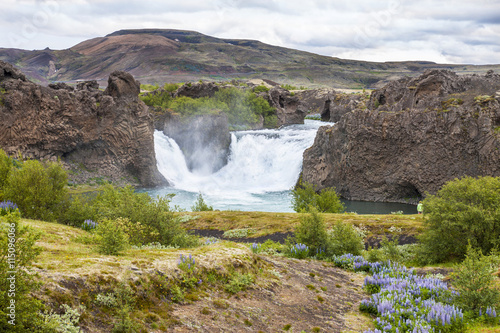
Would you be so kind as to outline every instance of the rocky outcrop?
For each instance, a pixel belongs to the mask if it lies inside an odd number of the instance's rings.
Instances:
[[[179,97],[183,96],[193,98],[209,97],[213,97],[215,93],[219,90],[219,86],[213,82],[200,82],[192,84],[187,83],[178,88],[173,97]]]
[[[356,109],[362,109],[367,106],[365,103],[368,97],[368,94],[358,93],[353,93],[349,94],[340,92],[329,93],[324,102],[324,106],[321,112],[321,119],[324,121],[334,122],[338,122],[343,115]]]
[[[344,115],[334,126],[321,127],[312,147],[304,152],[303,180],[315,184],[320,188],[335,187],[342,197],[354,200],[401,202],[415,202],[427,194],[435,194],[444,183],[457,177],[490,175],[500,177],[500,98],[495,95],[500,89],[500,76],[490,73],[485,76],[459,76],[449,71],[429,71],[417,78],[406,78],[389,84],[383,88],[372,93],[367,109],[357,109]]]
[[[164,134],[175,140],[183,152],[185,157],[188,168],[192,171],[205,174],[210,174],[215,172],[227,164],[231,139],[227,116],[223,113],[215,115],[205,114],[184,118],[168,113],[165,114],[163,130]]]
[[[308,112],[307,108],[304,108],[300,101],[298,97],[292,94],[287,90],[278,86],[268,90],[270,91],[262,97],[266,98],[270,105],[276,109],[277,122],[277,126],[289,125],[294,124],[304,124],[304,119]]]
[[[106,92],[98,90],[93,82],[82,83],[75,88],[59,83],[45,88],[29,81],[11,65],[0,61],[0,147],[10,154],[20,153],[27,158],[54,160],[60,158],[66,164],[79,165],[100,175],[114,179],[125,177],[129,178],[136,177],[141,185],[148,186],[155,185],[165,181],[156,168],[153,137],[153,121],[144,103],[138,99],[138,90],[139,84],[130,74],[123,72],[115,72],[110,75]]]

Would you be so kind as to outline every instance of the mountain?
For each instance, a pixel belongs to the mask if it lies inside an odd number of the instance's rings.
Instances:
[[[415,76],[420,74],[426,69],[451,69],[458,73],[484,73],[489,69],[500,70],[500,65],[450,65],[419,61],[377,63],[340,59],[287,48],[270,45],[254,40],[222,39],[205,35],[197,32],[167,29],[142,29],[140,30],[121,30],[105,36],[85,41],[65,50],[52,50],[48,49],[32,51],[0,48],[0,60],[10,62],[22,70],[34,81],[44,84],[56,81],[70,82],[80,80],[98,80],[101,85],[106,85],[107,76],[116,69],[129,72],[143,83],[183,82],[202,79],[215,80],[263,78],[283,83],[308,86],[327,86],[339,88],[365,88],[380,87],[388,81],[405,76]]]

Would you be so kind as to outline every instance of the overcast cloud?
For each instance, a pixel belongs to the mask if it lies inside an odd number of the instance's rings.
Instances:
[[[192,30],[216,37],[260,40],[266,43],[341,58],[374,61],[426,60],[443,63],[500,64],[500,0],[433,1],[429,0],[346,1],[298,0],[178,0],[174,1],[120,0],[2,0],[2,9],[0,13],[0,47],[28,49],[65,49],[87,39],[103,36],[121,29],[162,28]]]

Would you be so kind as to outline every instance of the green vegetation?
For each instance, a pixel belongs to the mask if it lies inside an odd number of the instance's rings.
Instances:
[[[329,232],[328,238],[328,242],[326,247],[326,251],[328,255],[341,255],[346,253],[350,253],[354,255],[360,255],[364,248],[364,244],[363,235],[355,228],[352,225],[340,222],[337,222]]]
[[[318,192],[315,185],[300,181],[298,185],[292,190],[292,208],[297,212],[306,212],[310,211],[311,207],[314,207],[317,211],[325,213],[341,213],[344,209],[344,207],[334,188],[326,188]]]
[[[307,119],[313,120],[317,120],[321,121],[322,120],[321,115],[317,114],[313,114],[315,115],[308,115],[304,118]]]
[[[454,303],[465,311],[470,311],[476,316],[480,315],[480,310],[485,311],[489,307],[498,307],[500,304],[500,290],[496,288],[494,282],[496,278],[494,274],[500,263],[500,258],[497,251],[490,256],[484,256],[479,249],[474,249],[468,245],[466,256],[463,262],[455,267],[452,277],[452,285],[459,294],[455,296]]]
[[[208,211],[213,211],[213,207],[208,205],[204,200],[202,194],[200,193],[194,206],[191,207],[191,208],[193,212]]]
[[[500,178],[488,177],[473,178],[469,176],[446,183],[436,195],[430,196],[423,201],[425,218],[424,223],[426,228],[420,239],[422,244],[419,255],[420,260],[424,263],[441,262],[464,258],[469,241],[473,249],[480,249],[484,254],[499,246],[500,232]]]
[[[140,86],[140,90],[143,91],[153,91],[158,89],[159,87],[159,85],[157,84],[153,85],[149,84],[141,84]]]
[[[44,307],[38,299],[29,296],[31,292],[40,288],[40,284],[29,271],[33,263],[42,250],[34,244],[40,237],[40,233],[31,228],[21,224],[19,210],[0,217],[0,262],[0,332],[55,332],[48,329],[40,312]]]
[[[110,185],[105,185],[95,196],[76,196],[72,199],[67,208],[60,216],[60,221],[67,224],[80,227],[85,220],[90,219],[99,223],[104,219],[116,220],[123,224],[123,228],[129,237],[130,245],[143,245],[156,242],[162,245],[170,245],[184,247],[197,246],[198,242],[197,238],[187,233],[181,226],[180,222],[175,213],[170,207],[171,196],[160,197],[155,200],[146,193],[136,193],[132,187],[114,188]],[[121,221],[116,219],[123,218]]]
[[[317,253],[320,249],[324,251],[328,241],[328,236],[323,218],[313,206],[310,210],[310,214],[302,214],[300,223],[297,227],[295,233],[295,237],[298,243],[306,244],[309,248],[311,253]]]
[[[130,238],[125,231],[123,225],[120,220],[101,219],[96,229],[96,234],[99,245],[98,249],[100,253],[110,255],[116,255],[127,248],[129,244],[128,239]]]
[[[308,214],[302,214],[299,225],[296,228],[294,235],[297,242],[301,244],[305,244],[309,250],[308,255],[322,258],[349,253],[356,255],[360,255],[364,247],[364,241],[363,243],[364,234],[352,225],[337,221],[330,230],[327,230],[324,219],[313,206]]]
[[[16,203],[25,217],[34,218],[52,221],[56,219],[61,204],[66,196],[67,192],[66,186],[67,182],[67,175],[59,163],[50,162],[48,163],[42,163],[36,160],[30,160],[22,162],[15,161],[6,155],[4,151],[0,149],[0,199],[5,200],[9,200]]]
[[[6,90],[5,89],[0,87],[0,106],[3,106],[4,104],[4,95],[6,92]]]
[[[261,97],[258,97],[255,93],[248,90],[241,90],[235,87],[230,87],[219,90],[213,97],[203,97],[195,99],[184,96],[173,98],[169,92],[165,92],[157,91],[141,96],[141,99],[147,104],[165,112],[169,110],[181,115],[181,117],[188,117],[201,114],[218,114],[222,112],[227,114],[229,123],[232,129],[236,129],[252,127],[259,123],[262,117],[265,127],[270,128],[276,127],[277,119],[275,109],[271,107],[267,101]]]
[[[285,89],[290,91],[291,90],[295,90],[299,89],[295,86],[288,84],[282,84],[281,87]]]
[[[474,97],[475,104],[476,103],[482,105],[484,105],[491,101],[493,101],[495,100],[494,96],[486,95],[481,95]]]
[[[452,107],[456,107],[463,104],[463,100],[460,98],[451,98],[449,99],[441,102],[443,112],[449,111],[447,110]]]
[[[264,85],[261,85],[257,86],[252,89],[254,93],[267,92],[270,90],[269,88]]]

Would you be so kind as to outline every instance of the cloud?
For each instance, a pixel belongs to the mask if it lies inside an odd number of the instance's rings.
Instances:
[[[240,39],[254,39],[270,44],[318,53],[325,55],[374,61],[405,60],[413,59],[457,63],[498,63],[498,37],[500,33],[500,14],[497,0],[454,0],[439,2],[428,0],[415,1],[403,0],[376,1],[366,0],[339,2],[316,0],[306,1],[300,0],[216,0],[212,1],[190,0],[177,1],[120,0],[3,0],[0,24],[3,32],[0,47],[17,47],[30,49],[50,47],[54,49],[68,48],[86,39],[105,35],[120,29],[156,28],[193,30],[218,37]]]

